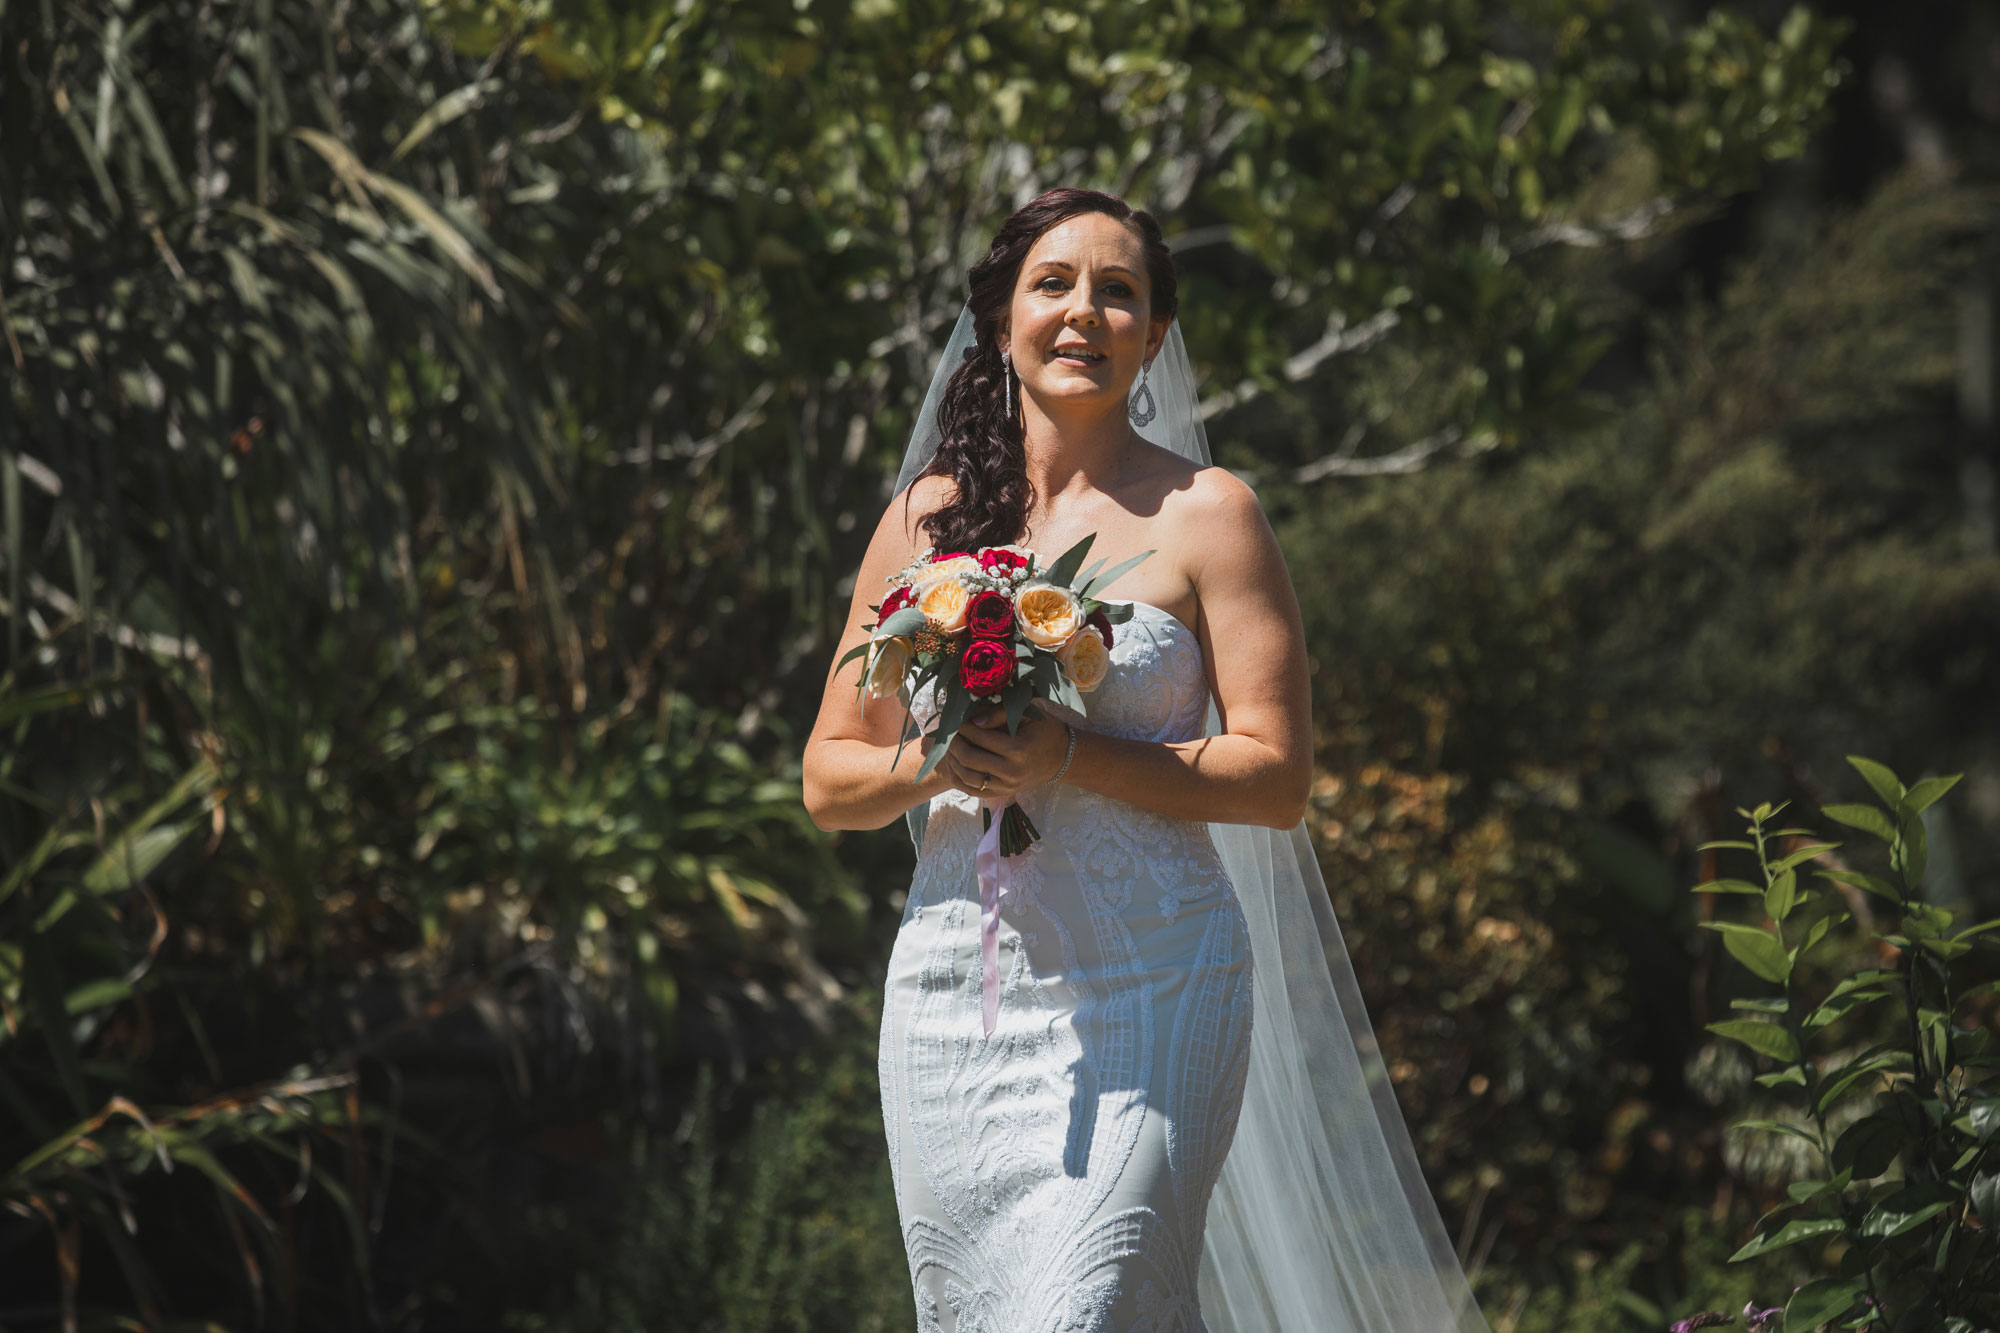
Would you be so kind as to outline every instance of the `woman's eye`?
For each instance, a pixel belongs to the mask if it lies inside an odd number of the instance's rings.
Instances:
[[[1106,285],[1106,290],[1116,296],[1131,296],[1131,289],[1125,284],[1121,282],[1114,282]]]
[[[1060,289],[1063,285],[1062,279],[1054,277],[1046,277],[1036,285],[1039,290],[1047,291]]]

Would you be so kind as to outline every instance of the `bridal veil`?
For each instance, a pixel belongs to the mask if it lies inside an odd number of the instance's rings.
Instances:
[[[1215,822],[1209,828],[1248,921],[1252,945],[1254,1021],[1249,1075],[1238,1127],[1208,1213],[1199,1286],[1203,1312],[1212,1333],[1488,1333],[1424,1179],[1367,1014],[1303,819],[1289,830]],[[1141,434],[1203,465],[1211,462],[1190,360],[1176,319],[1148,375],[1159,410]],[[894,493],[903,492],[927,464],[939,445],[937,416],[945,385],[974,341],[974,320],[967,309],[943,351],[900,467]],[[913,842],[921,846],[927,807],[917,806],[907,816]],[[1206,734],[1222,730],[1211,699]]]

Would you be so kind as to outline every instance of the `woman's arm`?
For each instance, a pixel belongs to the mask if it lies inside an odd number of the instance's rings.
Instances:
[[[823,830],[880,828],[942,791],[964,788],[965,773],[957,764],[958,744],[921,784],[910,781],[930,751],[930,737],[908,743],[892,771],[891,765],[907,712],[898,698],[857,699],[855,685],[865,659],[829,673],[820,708],[802,760],[804,802],[814,823]],[[914,482],[907,507],[900,495],[886,509],[857,573],[849,617],[833,658],[835,662],[870,636],[863,626],[875,620],[872,610],[891,589],[886,580],[913,560],[925,546],[918,521],[949,500],[952,482],[933,476]]]
[[[1124,739],[1079,730],[1078,743],[1064,781],[1169,817],[1290,828],[1305,813],[1313,766],[1308,676],[1300,611],[1282,554],[1254,492],[1223,468],[1202,470],[1186,502],[1187,551],[1198,553],[1200,566],[1188,569],[1202,608],[1197,628],[1223,731],[1214,736],[1167,743]],[[1012,796],[1053,778],[1067,746],[1067,731],[1051,720],[1027,722],[1011,737],[994,708],[962,731],[952,751],[964,769],[995,774],[986,794]]]

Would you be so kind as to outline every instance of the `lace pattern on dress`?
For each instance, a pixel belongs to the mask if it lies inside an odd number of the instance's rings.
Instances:
[[[982,829],[977,800],[957,791],[934,799],[891,973],[913,978],[887,998],[880,1061],[892,1170],[901,1207],[920,1333],[1201,1333],[1197,1288],[1206,1206],[1233,1134],[1248,1065],[1251,1000],[1247,930],[1205,823],[1176,820],[1070,786],[1025,793],[1021,802],[1044,836],[1015,862],[1015,892],[1003,909],[999,1026],[990,1040],[981,1036],[974,853]],[[1192,631],[1161,608],[1137,602],[1133,618],[1115,629],[1111,672],[1086,702],[1093,731],[1147,740],[1186,740],[1202,734],[1208,698],[1200,645]],[[1165,1160],[1127,1180],[1133,1159]],[[928,700],[912,709],[927,724]]]

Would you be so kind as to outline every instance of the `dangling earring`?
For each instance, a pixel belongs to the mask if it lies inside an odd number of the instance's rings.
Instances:
[[[1147,381],[1150,368],[1150,361],[1142,365],[1141,383],[1129,406],[1129,415],[1132,422],[1139,427],[1144,427],[1153,420],[1157,412],[1156,404]]]
[[[1011,364],[1011,355],[1007,352],[1002,352],[1003,372],[1006,382],[1006,407],[1008,420],[1012,421],[1015,415],[1014,396],[1014,379]]]

